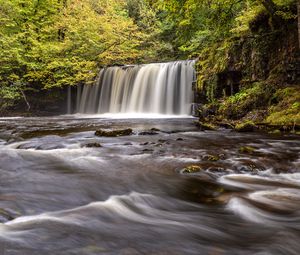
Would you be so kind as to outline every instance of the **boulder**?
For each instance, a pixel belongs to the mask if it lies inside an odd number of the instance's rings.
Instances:
[[[97,136],[111,137],[128,136],[132,134],[133,132],[133,130],[129,128],[128,129],[114,130],[108,131],[104,130],[100,130],[102,129],[96,131],[95,134]]]

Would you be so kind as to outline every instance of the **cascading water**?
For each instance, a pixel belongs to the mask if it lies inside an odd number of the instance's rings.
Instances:
[[[78,86],[75,111],[79,113],[95,114],[112,113],[146,113],[157,114],[180,115],[187,115],[191,114],[192,93],[192,83],[195,78],[194,61],[179,61],[167,63],[159,63],[133,66],[113,67],[109,67],[101,70],[94,85],[90,85]]]

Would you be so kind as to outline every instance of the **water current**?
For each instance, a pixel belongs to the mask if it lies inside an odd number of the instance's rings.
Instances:
[[[195,127],[192,118],[140,119],[83,118],[79,116],[59,116],[48,118],[22,118],[0,119],[0,255],[111,254],[133,255],[144,254],[258,255],[298,255],[300,251],[300,144],[299,137],[291,135],[272,135],[256,133],[238,133],[225,130],[201,132]],[[118,137],[97,137],[94,133],[99,128],[110,129],[133,128],[134,135]],[[181,170],[190,165],[198,166],[202,169],[194,174]],[[242,150],[247,146],[253,150]]]

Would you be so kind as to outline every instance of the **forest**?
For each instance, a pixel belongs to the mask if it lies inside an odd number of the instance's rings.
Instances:
[[[107,0],[13,0],[9,1],[1,0],[0,25],[0,98],[2,115],[8,114],[21,103],[21,111],[25,112],[35,103],[30,100],[30,95],[38,93],[80,84],[92,84],[100,68],[106,66],[136,64],[185,59],[196,59],[197,81],[195,88],[199,102],[205,106],[200,109],[200,115],[207,121],[214,121],[220,119],[239,119],[244,118],[258,122],[267,121],[271,123],[286,124],[299,123],[299,54],[297,22],[297,0],[224,0],[220,1],[208,0],[121,0],[117,1]]]

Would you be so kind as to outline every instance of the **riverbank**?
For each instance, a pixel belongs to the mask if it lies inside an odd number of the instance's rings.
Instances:
[[[244,129],[253,130],[264,130],[272,132],[286,131],[298,132],[300,123],[300,55],[298,39],[298,30],[296,20],[284,20],[275,26],[271,26],[268,14],[261,14],[254,19],[250,30],[244,35],[233,39],[227,43],[227,48],[223,57],[212,62],[209,55],[207,60],[201,58],[196,66],[197,70],[197,98],[199,105],[198,113],[200,124],[208,123],[217,126],[226,124],[227,127],[231,127],[240,131]],[[205,60],[206,66],[202,67]],[[223,66],[217,69],[216,66]]]

